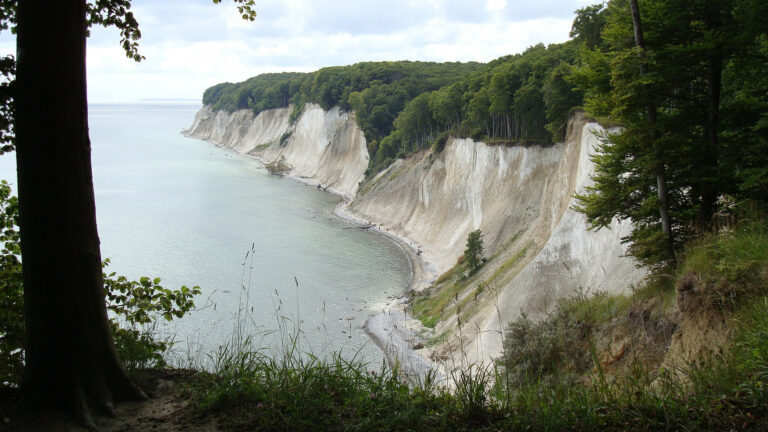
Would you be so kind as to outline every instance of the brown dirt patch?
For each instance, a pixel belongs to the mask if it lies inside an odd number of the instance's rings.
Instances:
[[[100,432],[143,432],[147,431],[160,432],[209,432],[218,430],[216,420],[211,416],[200,416],[190,405],[190,394],[184,387],[194,379],[196,372],[181,370],[172,371],[144,371],[137,373],[135,379],[137,383],[149,396],[149,400],[137,402],[127,402],[116,404],[117,416],[113,418],[108,416],[93,414],[93,419]],[[9,406],[14,403],[17,393],[5,392],[0,402],[3,406],[3,421],[0,425],[0,430],[17,431],[21,432],[36,431],[86,432],[90,430],[76,424],[70,416],[64,413],[51,413],[32,419],[9,420],[5,415],[10,411]]]

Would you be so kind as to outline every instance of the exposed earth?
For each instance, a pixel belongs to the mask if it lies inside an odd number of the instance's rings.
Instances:
[[[93,421],[100,432],[161,431],[209,432],[218,430],[216,420],[213,415],[202,416],[190,406],[190,393],[186,388],[197,372],[181,370],[168,371],[143,371],[136,376],[136,380],[149,397],[147,401],[135,402],[124,402],[116,404],[117,417],[111,417],[94,413]],[[87,432],[91,430],[75,423],[71,416],[63,413],[52,413],[44,417],[28,420],[9,420],[8,415],[16,399],[17,394],[3,394],[0,400],[3,417],[2,430],[26,432],[35,431]]]

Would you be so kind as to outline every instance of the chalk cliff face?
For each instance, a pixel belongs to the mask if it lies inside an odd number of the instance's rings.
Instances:
[[[231,149],[240,153],[258,157],[267,163],[282,160],[291,167],[290,174],[311,183],[318,183],[332,191],[349,198],[355,195],[367,169],[368,157],[364,135],[350,115],[335,108],[326,112],[316,104],[307,104],[299,118],[292,125],[289,120],[292,107],[263,111],[256,116],[249,110],[242,110],[231,113],[223,111],[214,112],[208,105],[198,112],[192,126],[184,132],[188,136],[207,140],[219,146]]]
[[[411,240],[421,247],[426,261],[431,265],[430,272],[433,278],[453,266],[464,250],[468,233],[477,229],[483,230],[486,251],[496,251],[523,227],[530,226],[539,215],[540,202],[548,181],[554,173],[563,152],[563,144],[546,147],[516,147],[490,146],[467,139],[451,139],[439,156],[429,153],[416,155],[406,160],[399,160],[373,180],[351,204],[351,209],[354,213],[381,224],[386,230]]]
[[[475,319],[479,330],[468,350],[474,350],[476,360],[499,355],[502,351],[500,333],[508,323],[524,313],[535,319],[552,310],[558,299],[571,296],[580,291],[587,293],[604,292],[615,294],[626,292],[641,281],[646,274],[645,270],[637,268],[635,260],[627,256],[627,245],[620,241],[631,232],[631,222],[614,220],[609,229],[590,230],[585,216],[573,210],[575,204],[574,193],[584,193],[586,187],[592,184],[591,176],[595,170],[590,158],[599,142],[597,135],[605,130],[597,124],[586,122],[578,115],[571,123],[563,154],[554,175],[548,183],[543,194],[539,223],[536,229],[537,247],[525,267],[499,290],[497,304],[486,306],[486,312],[478,314]]]
[[[482,230],[488,262],[481,271],[466,282],[467,288],[457,299],[458,304],[464,296],[477,295],[475,289],[479,285],[487,286],[475,314],[462,316],[463,332],[456,332],[456,321],[451,315],[463,312],[446,307],[446,315],[436,331],[462,335],[468,361],[479,361],[501,354],[502,332],[507,323],[525,313],[533,319],[551,311],[558,299],[574,295],[580,290],[587,292],[604,291],[614,293],[625,291],[641,280],[644,274],[626,254],[626,246],[620,239],[629,233],[630,223],[614,221],[610,229],[590,231],[585,216],[573,210],[575,193],[584,192],[594,168],[589,156],[600,141],[595,134],[604,129],[578,114],[571,120],[565,142],[549,146],[491,146],[466,139],[451,139],[439,156],[428,153],[398,161],[366,186],[350,206],[354,213],[381,224],[388,231],[416,242],[431,265],[431,278],[451,268],[463,252],[468,233],[476,229]]]
[[[461,335],[469,362],[483,360],[501,354],[501,335],[507,323],[525,313],[534,318],[552,310],[557,299],[582,291],[622,292],[640,281],[644,274],[628,256],[620,239],[629,233],[629,222],[614,222],[610,229],[590,231],[585,216],[572,210],[574,193],[585,191],[594,168],[589,158],[599,141],[595,133],[604,130],[578,113],[571,119],[565,141],[551,146],[491,146],[468,139],[450,139],[440,154],[427,151],[399,160],[360,187],[368,162],[365,138],[352,117],[336,108],[326,112],[316,105],[308,105],[293,126],[289,123],[290,108],[265,111],[254,117],[250,111],[212,112],[207,106],[199,112],[187,134],[271,162],[281,158],[292,167],[291,174],[325,185],[352,199],[346,211],[414,244],[427,262],[422,288],[452,267],[463,252],[468,233],[479,228],[483,233],[487,264],[466,282],[468,288],[456,298],[474,295],[475,312],[463,316],[464,330],[457,333],[452,315],[467,312],[454,310],[438,325],[437,332]],[[474,288],[484,284],[486,288],[480,298]]]

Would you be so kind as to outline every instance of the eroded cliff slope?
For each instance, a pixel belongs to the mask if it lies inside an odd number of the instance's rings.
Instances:
[[[424,153],[396,162],[367,185],[349,207],[353,212],[382,225],[386,231],[414,240],[431,266],[432,281],[439,274],[445,274],[427,292],[416,297],[414,312],[424,322],[438,322],[434,336],[447,341],[448,351],[461,346],[468,362],[483,360],[501,353],[502,332],[507,323],[524,313],[531,317],[542,316],[553,308],[557,300],[584,291],[622,292],[639,282],[644,274],[626,254],[626,246],[620,240],[629,233],[629,223],[616,221],[609,230],[591,231],[584,216],[573,210],[573,195],[590,184],[593,165],[589,157],[599,140],[596,134],[604,129],[577,113],[571,120],[565,142],[549,146],[492,146],[466,139],[450,139],[441,154]],[[471,275],[449,273],[463,252],[468,233],[479,228],[484,236],[486,264],[478,273]]]
[[[263,111],[256,116],[249,110],[242,110],[231,113],[224,111],[213,111],[208,105],[198,112],[191,127],[183,133],[188,136],[205,140],[240,153],[257,157],[267,163],[283,160],[290,167],[289,174],[313,183],[319,184],[331,191],[351,199],[356,194],[368,165],[368,155],[364,136],[352,117],[338,108],[326,111],[314,104],[307,104],[298,119],[292,125],[289,118],[293,107]]]

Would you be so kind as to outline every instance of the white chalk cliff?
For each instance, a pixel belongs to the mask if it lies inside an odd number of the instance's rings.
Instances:
[[[215,112],[208,106],[202,108],[196,115],[192,126],[183,133],[188,136],[206,140],[218,146],[231,149],[240,153],[257,157],[268,163],[281,159],[291,167],[290,174],[309,182],[319,184],[333,192],[351,199],[355,195],[367,169],[369,159],[364,136],[351,115],[336,108],[326,112],[316,104],[307,104],[294,125],[289,122],[292,107],[263,111],[254,117],[252,110],[242,110],[231,113],[224,111]]]
[[[501,331],[507,323],[524,313],[535,316],[550,311],[558,298],[571,296],[580,290],[622,292],[639,282],[644,275],[626,255],[626,246],[620,239],[629,233],[629,222],[614,222],[610,230],[590,231],[585,216],[572,210],[574,193],[583,191],[590,182],[594,166],[589,158],[599,140],[594,134],[603,128],[578,114],[571,119],[565,141],[551,146],[491,146],[468,139],[449,139],[443,151],[438,154],[427,151],[397,161],[366,183],[362,183],[368,160],[365,140],[352,115],[335,108],[325,113],[318,105],[308,105],[294,124],[289,123],[289,108],[266,111],[254,117],[250,111],[214,112],[207,106],[199,112],[187,134],[271,162],[282,157],[292,167],[291,174],[318,183],[352,199],[347,210],[359,218],[381,226],[383,230],[412,242],[421,253],[426,263],[424,286],[452,267],[463,252],[468,233],[477,229],[483,230],[487,264],[471,279],[466,297],[480,282],[489,286],[462,333],[469,361],[485,360],[501,353]],[[456,320],[445,319],[436,330],[455,333]]]

